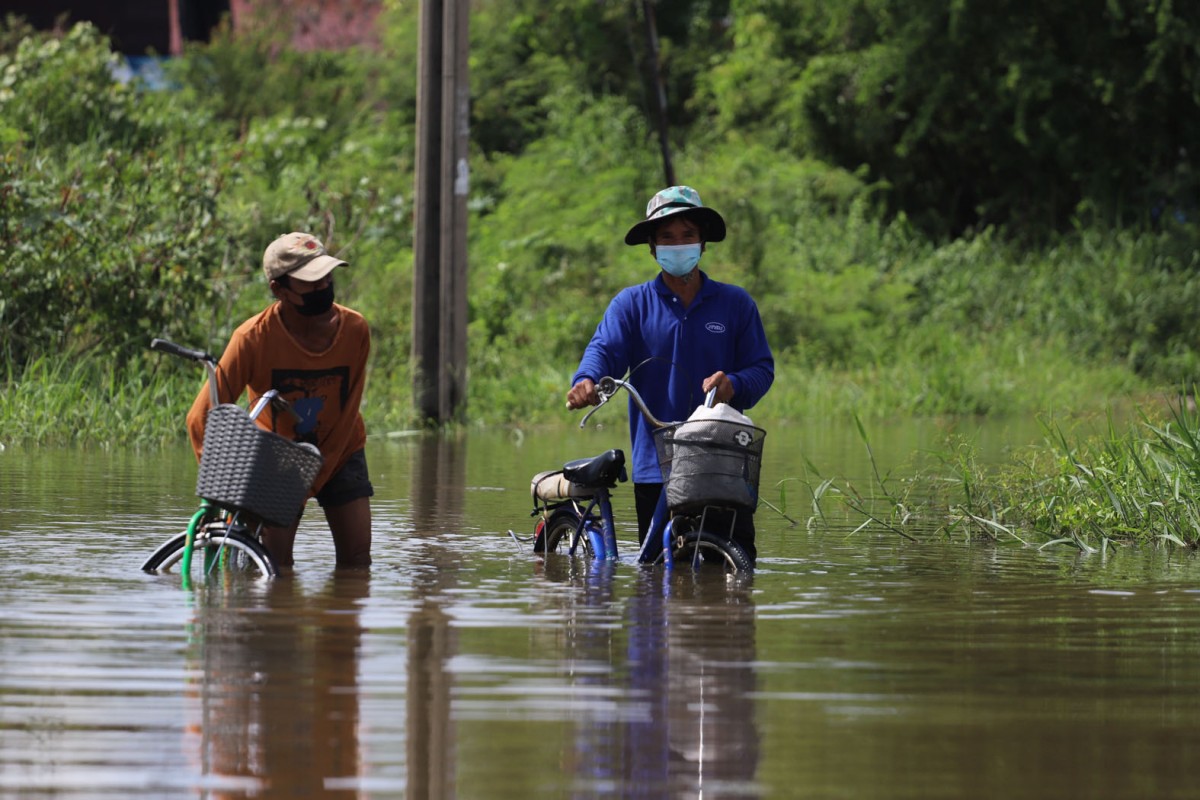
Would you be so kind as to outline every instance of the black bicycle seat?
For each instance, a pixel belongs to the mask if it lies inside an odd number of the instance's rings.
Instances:
[[[625,468],[625,453],[619,449],[612,449],[596,456],[572,461],[565,464],[563,468],[563,476],[574,485],[584,488],[615,487],[617,481],[627,481],[627,474]]]

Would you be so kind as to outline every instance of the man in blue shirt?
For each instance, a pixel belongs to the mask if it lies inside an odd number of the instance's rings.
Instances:
[[[661,271],[649,282],[623,289],[610,303],[580,362],[567,395],[567,408],[576,409],[599,403],[595,383],[603,376],[621,377],[627,373],[654,416],[665,422],[684,421],[703,402],[708,390],[716,388],[716,402],[724,402],[743,412],[762,399],[774,380],[774,364],[756,304],[744,289],[710,279],[697,265],[708,243],[723,241],[726,232],[723,218],[713,209],[703,206],[698,193],[689,186],[673,186],[656,193],[647,205],[646,219],[633,226],[624,238],[627,245],[647,244]],[[663,486],[651,426],[631,401],[629,406],[633,475],[640,541],[645,538]],[[755,560],[753,516],[739,513],[733,536]]]

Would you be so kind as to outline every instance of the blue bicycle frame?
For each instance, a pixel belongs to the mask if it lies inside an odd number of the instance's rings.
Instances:
[[[561,470],[539,473],[533,480],[534,515],[542,515],[533,537],[535,551],[557,549],[569,535],[568,555],[575,556],[582,541],[596,562],[613,562],[619,559],[610,491],[620,481],[626,480],[624,452],[611,450],[596,457],[569,462]],[[677,550],[691,549],[693,565],[699,564],[702,547],[719,549],[735,570],[754,568],[743,550],[731,539],[718,540],[704,527],[709,506],[705,506],[695,530],[687,529],[679,542],[674,542],[676,518],[669,513],[667,495],[664,486],[637,557],[638,564],[655,564],[661,559],[667,568],[673,568]],[[633,401],[656,428],[668,428],[668,424],[659,421],[652,415],[635,389],[624,381],[606,377],[596,384],[601,403],[585,415],[579,426],[584,427],[589,417],[621,388],[627,389]],[[712,407],[716,390],[709,390],[704,405]],[[528,541],[509,530],[509,534],[518,542]]]
[[[599,488],[581,512],[576,510],[578,520],[567,554],[574,556],[581,540],[586,537],[596,560],[617,561],[619,557],[611,499],[607,489]],[[651,549],[651,543],[658,540],[666,567],[674,566],[670,544],[673,520],[668,517],[665,493],[660,496],[649,530],[638,554],[638,563],[652,563],[657,560],[659,554]],[[661,537],[655,535],[658,530],[662,531]]]

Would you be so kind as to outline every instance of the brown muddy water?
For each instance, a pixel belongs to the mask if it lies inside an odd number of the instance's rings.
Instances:
[[[813,533],[762,507],[758,515],[760,564],[752,579],[728,581],[721,574],[650,571],[627,561],[603,567],[556,556],[544,563],[505,534],[530,529],[528,481],[533,472],[625,443],[621,428],[582,432],[562,430],[372,440],[369,451],[375,495],[375,565],[368,575],[333,573],[332,548],[313,508],[302,528],[294,578],[181,587],[178,577],[143,575],[138,565],[158,543],[180,528],[194,504],[195,465],[185,445],[165,453],[8,449],[0,453],[0,797],[747,798],[1195,797],[1194,754],[1200,750],[1200,568],[1192,554],[1125,550],[1102,557],[979,543],[907,542],[883,533],[849,533],[857,521]],[[771,430],[761,484],[768,499],[778,481],[805,475],[805,457],[828,475],[867,481],[871,471],[859,436],[850,424]],[[871,441],[882,469],[903,473],[915,452],[942,447],[944,425],[874,425]],[[1033,428],[990,423],[973,434],[987,453],[1003,459],[1005,444],[1038,438]],[[622,486],[616,505],[624,544],[633,540],[630,491]],[[790,483],[788,512],[802,521],[808,516],[798,481]]]

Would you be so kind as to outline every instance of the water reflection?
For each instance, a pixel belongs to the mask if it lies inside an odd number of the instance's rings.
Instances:
[[[451,798],[455,796],[453,779],[454,739],[450,710],[451,681],[447,667],[454,650],[454,639],[448,615],[434,602],[425,602],[409,619],[407,640],[408,650],[407,715],[407,759],[408,779],[406,796],[415,800],[426,798]]]
[[[457,648],[450,616],[440,605],[458,582],[460,555],[443,544],[443,535],[462,529],[467,448],[464,436],[424,436],[410,452],[412,523],[395,526],[403,538],[391,541],[379,536],[381,552],[371,573],[333,572],[316,590],[306,589],[305,575],[268,582],[216,583],[200,587],[193,599],[194,616],[188,627],[188,670],[195,675],[188,693],[187,751],[196,783],[205,797],[358,797],[383,786],[413,798],[454,797],[454,730],[450,710],[451,678],[447,667]],[[361,655],[365,631],[360,611],[372,602],[371,581],[394,601],[400,587],[417,599],[412,611],[401,618],[406,654],[404,716],[387,724],[403,723],[403,749],[375,756],[403,768],[400,782],[373,777],[361,744]],[[396,571],[396,550],[403,553],[402,571]],[[387,513],[377,519],[386,526]]]
[[[664,673],[669,686],[667,707],[672,758],[671,783],[702,792],[707,788],[721,788],[724,797],[747,797],[759,794],[753,783],[759,760],[759,738],[753,697],[757,688],[755,607],[751,595],[751,580],[729,586],[724,575],[705,573],[698,575],[679,569],[671,577],[667,622],[669,660]],[[645,613],[653,620],[653,605]]]
[[[413,535],[420,543],[411,556],[416,563],[412,574],[414,595],[423,599],[409,618],[407,628],[408,665],[407,676],[407,797],[417,800],[423,798],[453,798],[454,731],[450,710],[451,681],[447,666],[458,647],[449,616],[436,599],[456,585],[459,560],[452,549],[440,546],[437,536],[445,530],[455,531],[462,526],[466,478],[466,438],[452,435],[431,435],[423,437],[411,455]]]
[[[364,573],[335,573],[318,595],[305,595],[296,579],[207,585],[197,592],[195,617],[189,628],[190,639],[188,667],[197,677],[188,692],[190,700],[187,751],[194,754],[204,796],[213,798],[322,796],[327,797],[356,797],[360,775],[358,658],[363,630],[358,611],[369,594],[369,578]]]
[[[590,797],[617,786],[622,797],[713,796],[744,798],[761,796],[762,788],[754,782],[760,757],[760,737],[755,716],[756,673],[755,612],[750,578],[734,583],[716,571],[639,571],[623,610],[619,626],[599,624],[604,609],[616,602],[610,564],[595,564],[582,568],[577,560],[553,557],[547,561],[547,578],[577,582],[584,607],[566,609],[566,664],[575,665],[575,691],[594,700],[576,723],[570,749],[564,753],[560,765],[574,778],[575,796]],[[614,670],[588,668],[598,664],[615,664]]]
[[[458,434],[430,434],[421,438],[412,452],[411,468],[413,525],[417,534],[429,534],[448,529],[455,530],[461,526],[463,518],[467,460],[466,436]]]

